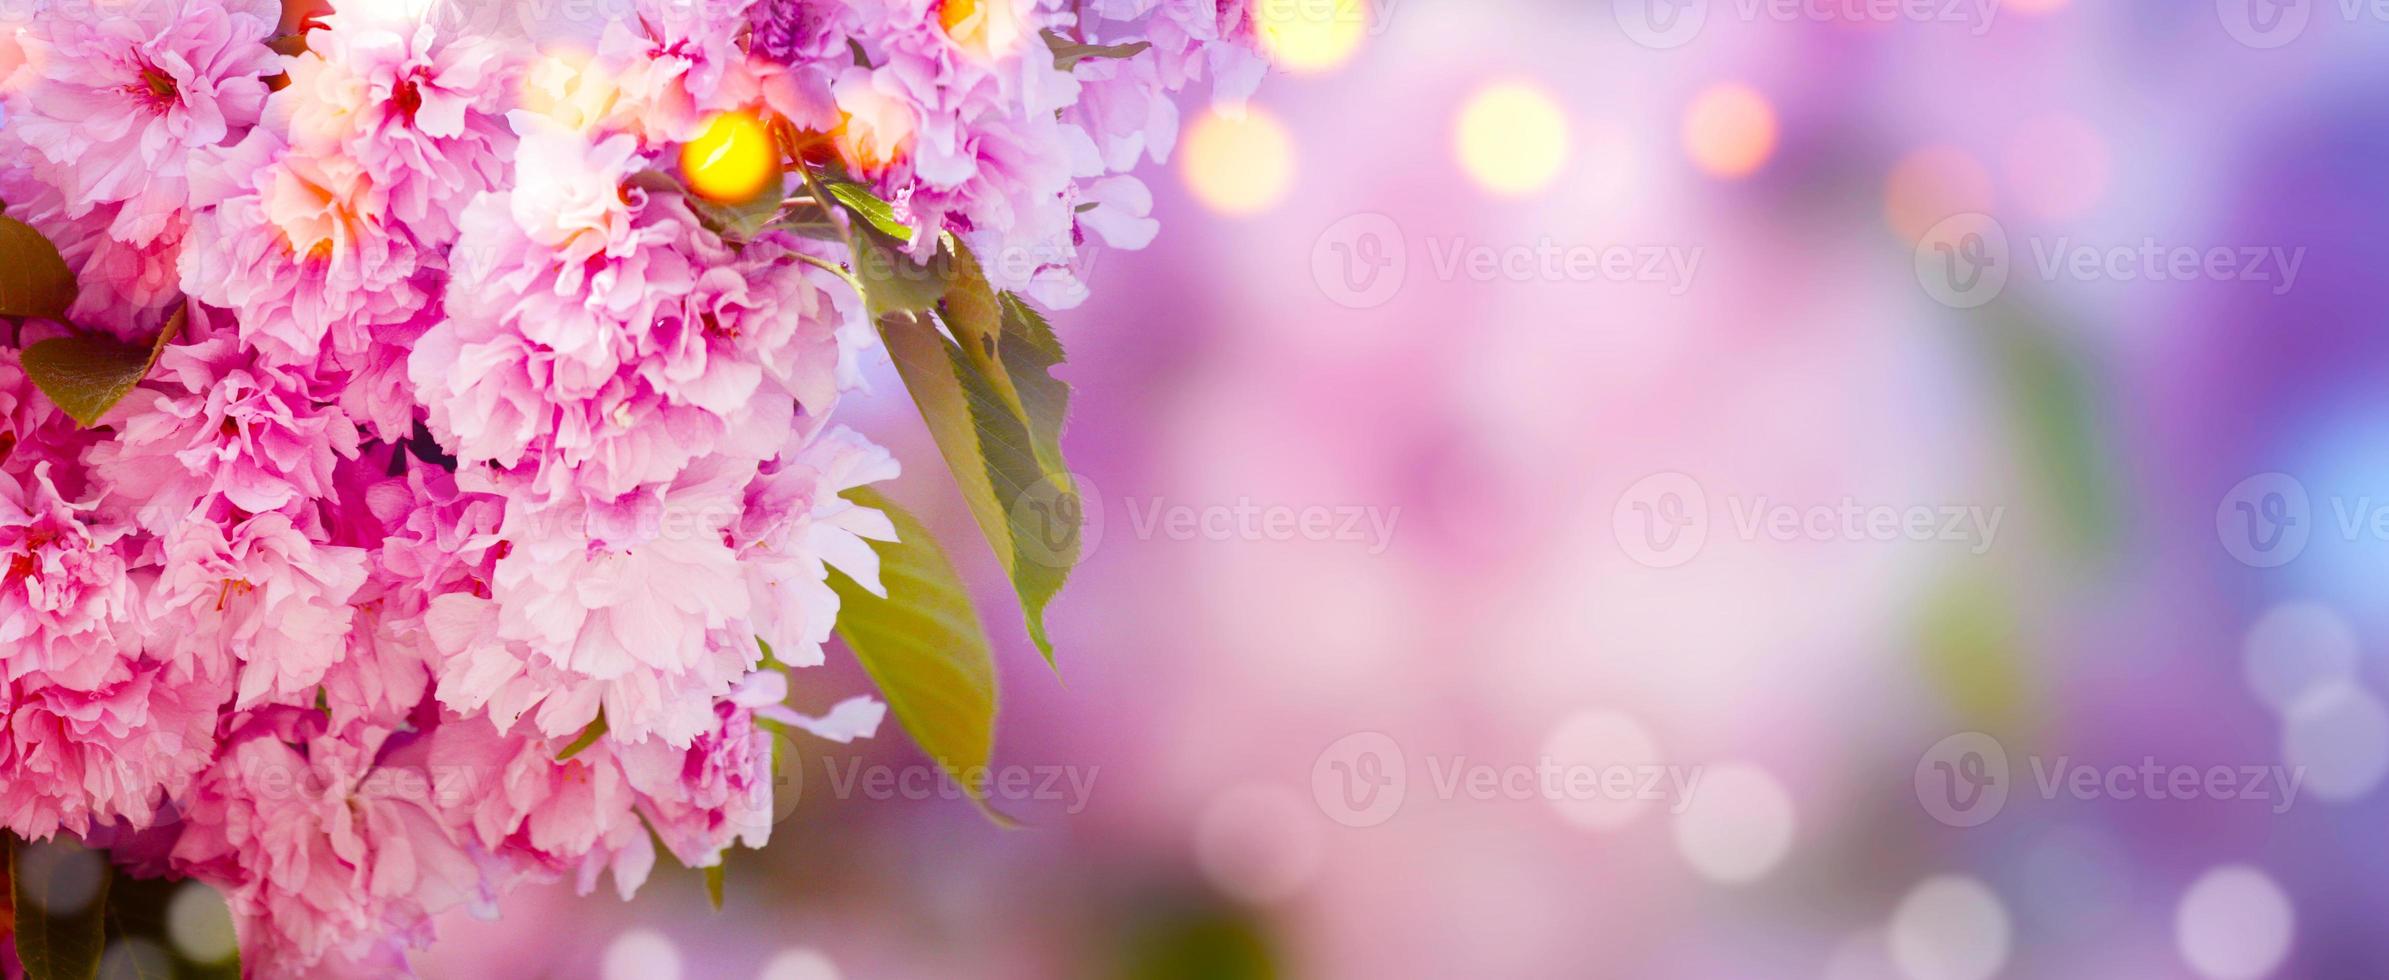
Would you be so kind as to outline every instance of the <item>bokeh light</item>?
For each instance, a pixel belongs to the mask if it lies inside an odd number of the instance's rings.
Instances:
[[[184,957],[199,963],[213,963],[229,959],[237,950],[237,937],[228,907],[222,897],[213,888],[195,882],[184,885],[175,892],[167,908],[167,937]]]
[[[1368,0],[1259,0],[1253,11],[1264,47],[1274,65],[1295,73],[1324,73],[1348,63],[1359,51],[1367,33],[1371,9]]]
[[[1679,853],[1696,872],[1713,881],[1732,884],[1757,880],[1775,867],[1789,853],[1795,834],[1796,817],[1793,799],[1777,779],[1755,766],[1735,764],[1711,767],[1702,773],[1698,786],[1674,820],[1674,837]]]
[[[14,875],[23,882],[36,884],[19,890],[23,898],[55,916],[71,917],[83,910],[101,892],[106,868],[100,855],[63,838],[53,838],[47,841],[22,845],[15,855]]]
[[[1680,134],[1686,153],[1699,170],[1720,178],[1742,178],[1757,172],[1773,156],[1779,136],[1776,112],[1766,97],[1750,86],[1739,83],[1719,83],[1701,91],[1685,108]]]
[[[978,61],[990,61],[1014,52],[1025,42],[1025,34],[1015,6],[1007,0],[938,0],[938,14],[941,26],[960,49]]]
[[[2284,719],[2283,754],[2285,764],[2303,772],[2305,793],[2325,801],[2349,801],[2369,795],[2389,772],[2389,712],[2376,696],[2345,680],[2308,691],[2291,706]]]
[[[1601,773],[1645,770],[1662,764],[1659,749],[1651,733],[1633,717],[1613,711],[1582,711],[1569,715],[1546,736],[1540,755],[1556,767],[1586,770]],[[1613,830],[1628,824],[1652,802],[1639,793],[1601,793],[1584,796],[1563,796],[1550,801],[1566,822],[1586,830]]]
[[[767,961],[758,975],[758,980],[842,980],[843,975],[832,960],[817,951],[806,949],[789,949],[779,952]]]
[[[1894,964],[1909,980],[1984,980],[1997,974],[2009,956],[2012,933],[2011,920],[2004,905],[1990,888],[1975,878],[1959,875],[1944,875],[1921,882],[1898,904],[1889,928],[1889,944]]]
[[[1568,118],[1557,102],[1536,83],[1502,82],[1480,89],[1461,110],[1456,126],[1455,142],[1463,168],[1480,186],[1499,194],[1515,196],[1531,194],[1548,187],[1559,175],[1569,156],[1571,135]]]
[[[1283,201],[1293,188],[1296,171],[1296,152],[1290,136],[1275,118],[1259,107],[1248,107],[1241,112],[1214,108],[1193,121],[1182,139],[1180,172],[1187,186],[1203,204],[1223,214],[1248,215],[1267,211]]]
[[[681,172],[690,189],[712,202],[736,204],[752,200],[783,177],[782,160],[768,127],[754,115],[743,111],[717,113],[707,121],[700,135],[683,146],[680,158]]]
[[[681,952],[673,941],[655,929],[641,927],[627,930],[616,936],[605,948],[602,960],[602,980],[681,980],[684,974]]]
[[[1895,233],[1905,242],[1916,243],[1942,221],[1955,215],[1992,213],[1995,195],[1989,174],[1971,154],[1950,145],[1931,145],[1908,152],[1896,161],[1886,178],[1884,195],[1886,219]]]
[[[2326,604],[2309,601],[2280,602],[2265,611],[2248,630],[2243,643],[2243,662],[2247,681],[2259,700],[2278,712],[2286,712],[2311,692],[2354,678],[2359,666],[2360,650],[2354,628],[2341,614]]]
[[[2285,892],[2263,871],[2244,865],[2231,865],[2212,869],[2193,883],[2180,900],[2175,917],[2175,937],[2181,956],[2198,975],[2213,980],[2252,980],[2272,973],[2287,955],[2295,930],[2295,913]]]

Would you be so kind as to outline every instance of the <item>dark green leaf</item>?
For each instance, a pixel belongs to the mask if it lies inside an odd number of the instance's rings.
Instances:
[[[716,911],[722,910],[724,903],[727,853],[719,863],[704,869],[704,873],[707,891],[711,906]]]
[[[1070,473],[1059,465],[1058,442],[1049,454],[1039,448],[1045,433],[1058,434],[1068,389],[1039,368],[1045,354],[1028,340],[1026,325],[1015,330],[1009,317],[996,360],[1004,369],[984,372],[963,349],[928,322],[913,316],[882,320],[882,337],[973,513],[1019,594],[1030,637],[1050,664],[1054,653],[1043,623],[1043,610],[1063,587],[1080,554],[1080,502]],[[999,376],[1013,389],[1009,396],[998,388]],[[1033,404],[1035,422],[1019,409]]]
[[[76,297],[77,289],[74,277],[55,246],[33,228],[12,218],[0,217],[0,316],[62,319]]]
[[[906,255],[902,243],[867,223],[850,223],[849,242],[853,255],[852,274],[864,295],[867,311],[874,320],[929,310],[945,295],[951,273],[950,254],[942,250],[925,265]]]
[[[1149,42],[1108,45],[1091,45],[1075,41],[1059,32],[1048,30],[1043,35],[1055,58],[1056,67],[1064,71],[1071,71],[1082,61],[1092,58],[1123,59],[1132,57],[1150,48]]]
[[[104,859],[97,861],[99,879],[96,892],[73,915],[55,915],[51,910],[63,888],[55,869],[32,866],[23,857],[35,845],[11,838],[10,876],[16,919],[16,950],[28,980],[91,980],[97,976],[104,945],[104,925],[107,891],[112,873]]]
[[[849,220],[846,237],[852,256],[852,275],[864,295],[867,310],[874,320],[931,309],[946,293],[954,275],[952,251],[941,240],[939,249],[925,265],[911,256],[907,249],[915,234],[897,219],[891,206],[857,183],[833,180],[825,183],[815,180],[813,189],[845,206],[855,220]]]
[[[998,688],[990,648],[964,585],[931,535],[916,518],[867,488],[856,488],[845,495],[856,504],[884,511],[894,524],[899,541],[871,543],[881,562],[880,577],[887,596],[876,595],[833,568],[827,580],[842,600],[836,630],[876,684],[897,719],[914,741],[999,824],[1011,823],[985,801],[987,768],[992,754]]]
[[[556,755],[556,761],[560,762],[567,761],[593,744],[609,730],[601,708],[599,715],[565,748]]]
[[[892,206],[861,185],[844,181],[832,181],[827,184],[827,191],[834,198],[883,234],[902,242],[911,242],[915,232],[898,219]]]
[[[148,374],[165,348],[182,329],[188,308],[179,304],[146,351],[101,336],[82,334],[45,340],[27,347],[22,354],[23,368],[32,381],[63,410],[85,427],[93,426]]]

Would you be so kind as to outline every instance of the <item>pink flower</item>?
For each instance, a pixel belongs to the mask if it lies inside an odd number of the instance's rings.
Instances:
[[[634,0],[632,16],[609,22],[599,41],[596,56],[610,76],[620,99],[607,125],[637,135],[650,144],[677,143],[696,138],[711,113],[746,107],[761,101],[771,68],[751,64],[736,42],[750,0],[687,3],[674,0]]]
[[[387,201],[388,218],[420,247],[440,248],[455,241],[457,216],[478,193],[498,187],[506,174],[502,161],[512,152],[515,138],[504,117],[506,97],[515,86],[518,67],[512,51],[479,36],[445,36],[428,21],[413,23],[379,21],[348,13],[328,16],[326,27],[308,33],[310,51],[291,62],[289,88],[274,98],[290,106],[290,142],[312,156],[341,156],[357,163]]]
[[[751,676],[715,707],[716,725],[682,749],[657,740],[613,747],[628,784],[640,795],[640,810],[665,846],[685,867],[705,867],[721,864],[724,852],[736,843],[759,849],[768,842],[774,814],[773,740],[770,733],[757,726],[753,709],[782,702],[787,695],[784,675],[767,671]]]
[[[433,430],[462,459],[488,462],[528,477],[527,489],[544,502],[583,496],[596,503],[675,479],[681,470],[712,454],[759,461],[778,451],[800,402],[807,412],[826,413],[856,373],[851,353],[869,329],[822,290],[817,274],[780,245],[758,243],[738,253],[699,223],[682,198],[631,182],[640,159],[625,136],[594,142],[525,116],[531,125],[517,188],[467,216],[459,250],[494,259],[487,269],[466,270],[451,289],[450,315],[418,343],[409,365]]]
[[[238,663],[237,709],[266,703],[314,705],[315,687],[346,650],[356,610],[348,603],[364,582],[366,555],[361,549],[321,545],[298,530],[287,515],[266,512],[227,526],[222,520],[189,521],[166,538],[163,568],[148,610],[166,634],[184,637],[191,654],[207,664]]]
[[[257,718],[234,734],[221,759],[197,783],[185,804],[186,826],[170,852],[173,868],[222,890],[241,933],[243,972],[265,977],[312,976],[332,966],[403,972],[402,948],[429,942],[431,915],[462,904],[487,905],[491,895],[465,828],[445,821],[446,800],[476,798],[475,788],[427,765],[427,747],[388,730],[358,724],[330,730],[312,711]]]
[[[840,495],[847,490],[896,477],[900,467],[891,455],[844,427],[836,427],[805,441],[793,441],[782,458],[767,466],[746,491],[746,505],[733,534],[739,546],[756,632],[773,644],[776,660],[800,668],[820,664],[839,609],[839,598],[827,583],[827,569],[833,566],[875,593],[884,594],[880,586],[878,556],[868,542],[896,540],[895,528],[883,513],[854,504]]]
[[[273,33],[279,10],[264,0],[154,0],[126,5],[79,3],[53,5],[34,20],[26,39],[36,77],[10,99],[11,128],[48,162],[50,173],[69,201],[68,215],[77,217],[102,204],[124,204],[109,228],[113,237],[143,245],[168,232],[178,216],[193,206],[186,179],[189,154],[236,139],[258,119],[268,91],[262,77],[279,72],[278,59],[264,43]]]
[[[146,244],[132,245],[105,233],[123,206],[114,204],[93,207],[78,217],[68,215],[68,203],[58,189],[42,181],[29,169],[0,169],[0,200],[8,201],[8,216],[31,226],[57,247],[77,278],[79,290],[67,316],[81,325],[107,330],[130,342],[144,339],[139,328],[162,322],[164,306],[181,294],[177,259],[185,221],[177,217],[166,232]],[[29,160],[33,152],[16,140],[14,130],[0,129],[0,159]]]
[[[128,397],[110,417],[121,419],[116,438],[93,447],[88,462],[106,484],[109,509],[162,536],[195,517],[214,521],[232,515],[284,512],[297,524],[311,522],[310,502],[331,494],[335,461],[358,454],[356,427],[337,409],[319,404],[296,377],[256,364],[227,338],[168,348],[148,385]]]
[[[367,357],[380,326],[407,322],[419,315],[429,300],[415,280],[424,267],[413,242],[391,219],[388,192],[355,159],[282,145],[279,137],[262,129],[256,136],[209,162],[201,182],[223,182],[227,196],[222,203],[194,216],[181,258],[182,288],[195,299],[233,311],[244,341],[256,347],[268,363],[330,375]]]
[[[1254,10],[1255,0],[1102,0],[1097,9],[1104,20],[1142,23],[1142,36],[1153,44],[1152,52],[1165,90],[1176,92],[1209,74],[1217,101],[1241,102],[1255,90],[1269,65],[1259,51],[1259,29]]]
[[[55,463],[42,460],[21,479],[0,471],[0,672],[11,679],[36,671],[54,674],[56,682],[90,688],[125,651],[140,649],[144,624],[137,605],[130,573],[138,558],[127,525],[99,520],[88,505],[75,505],[64,498],[51,477]]]
[[[214,733],[228,692],[228,684],[140,654],[137,643],[95,657],[101,671],[93,678],[69,682],[45,672],[14,674],[0,686],[0,823],[26,837],[45,838],[61,829],[81,836],[103,823],[122,822],[135,828],[150,825],[163,799],[185,795],[192,778],[214,760]]]
[[[618,894],[627,901],[646,879],[656,861],[652,838],[636,810],[638,795],[614,760],[612,739],[603,739],[569,760],[555,760],[564,742],[499,733],[485,718],[444,723],[430,739],[430,762],[435,771],[470,774],[473,796],[451,800],[450,819],[468,828],[475,841],[514,866],[515,874],[535,878],[572,873],[579,893],[591,893],[599,877],[611,871]]]
[[[550,737],[569,737],[589,725],[603,708],[614,736],[629,743],[654,735],[680,747],[712,725],[712,703],[755,666],[761,655],[747,622],[749,600],[727,530],[743,509],[741,493],[755,466],[710,459],[686,469],[676,483],[603,504],[569,503],[543,507],[511,495],[501,530],[507,548],[494,567],[489,599],[451,593],[434,600],[428,622],[445,659],[436,690],[442,703],[461,713],[487,712],[502,730],[533,708],[535,729]]]

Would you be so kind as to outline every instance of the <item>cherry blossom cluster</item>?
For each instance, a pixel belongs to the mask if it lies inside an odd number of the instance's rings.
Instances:
[[[106,848],[127,873],[196,878],[228,897],[248,971],[263,976],[397,973],[446,909],[488,910],[515,885],[564,879],[632,894],[664,849],[685,866],[709,867],[770,834],[774,732],[849,741],[877,730],[885,707],[863,692],[802,691],[819,715],[792,708],[788,670],[821,664],[841,607],[831,569],[874,591],[891,520],[843,494],[897,475],[891,455],[830,419],[879,342],[841,240],[775,224],[733,233],[683,180],[683,149],[725,113],[765,120],[794,150],[777,191],[796,198],[815,182],[805,159],[872,191],[918,247],[953,242],[980,256],[992,285],[1056,307],[1081,301],[1088,255],[1152,239],[1151,195],[1131,170],[1170,153],[1182,89],[1241,99],[1261,74],[1246,0],[627,0],[596,4],[453,0],[352,0],[315,12],[266,0],[35,0],[0,28],[0,202],[58,248],[79,288],[64,318],[1,323],[0,366],[0,827],[29,840],[64,834]],[[21,350],[67,335],[103,335],[158,354],[139,386],[86,426],[29,378]]]

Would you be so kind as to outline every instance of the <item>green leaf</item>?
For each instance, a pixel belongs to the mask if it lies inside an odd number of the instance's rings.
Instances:
[[[880,577],[887,596],[876,595],[832,567],[827,580],[842,600],[836,630],[885,697],[890,708],[911,738],[997,823],[1009,826],[1011,821],[986,803],[986,777],[992,753],[998,690],[991,651],[965,587],[925,525],[869,488],[858,488],[845,493],[854,503],[886,512],[898,534],[897,542],[871,542],[881,561]]]
[[[852,254],[851,279],[864,296],[867,311],[875,321],[900,314],[929,310],[946,294],[953,274],[951,251],[944,240],[926,266],[905,251],[915,234],[896,218],[892,207],[859,184],[841,180],[822,181],[808,171],[805,176],[816,195],[842,203],[855,219],[847,222],[846,241]]]
[[[111,870],[105,860],[96,861],[100,878],[96,893],[72,916],[57,916],[48,911],[59,883],[41,868],[28,868],[23,856],[30,843],[10,838],[10,876],[16,923],[15,945],[27,980],[91,980],[97,976],[104,945],[105,906]]]
[[[914,236],[914,231],[898,219],[892,206],[861,185],[845,181],[833,181],[827,184],[827,193],[882,233],[896,240],[909,243]]]
[[[601,708],[599,715],[565,748],[559,752],[555,758],[557,762],[567,761],[593,744],[608,731],[608,725]]]
[[[37,230],[12,218],[0,217],[0,316],[62,320],[78,293],[75,278],[56,248]]]
[[[1056,67],[1064,71],[1071,71],[1082,61],[1093,58],[1120,59],[1130,58],[1150,48],[1150,41],[1110,45],[1091,45],[1075,41],[1057,31],[1047,30],[1043,35],[1055,58]]]
[[[1068,387],[1046,373],[1061,357],[1041,319],[1015,300],[999,300],[999,338],[993,355],[967,350],[918,316],[882,320],[882,337],[976,519],[1019,595],[1029,635],[1050,665],[1055,655],[1043,622],[1044,610],[1063,587],[1080,554],[1082,505],[1073,478],[1061,460],[1058,438],[1067,405]],[[977,348],[981,328],[957,327],[956,332]]]
[[[84,427],[93,426],[146,376],[169,343],[183,329],[188,307],[179,304],[146,351],[102,336],[83,334],[40,341],[22,352],[22,366],[29,377],[56,404]]]
[[[725,883],[727,856],[726,853],[719,863],[703,869],[708,896],[713,910],[720,911],[724,905]]]
[[[950,254],[941,250],[926,266],[905,253],[901,242],[865,223],[852,223],[849,232],[849,244],[853,254],[852,277],[864,295],[867,311],[874,320],[924,311],[934,306],[945,295],[951,273]]]

